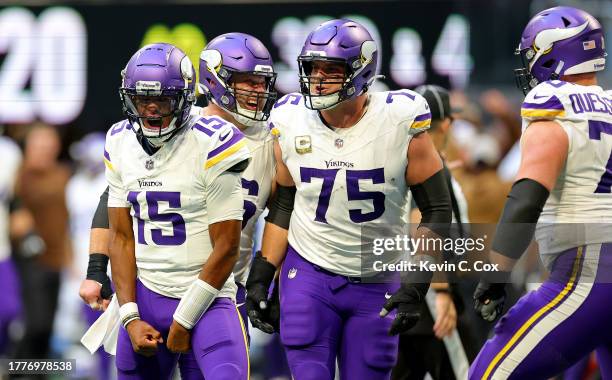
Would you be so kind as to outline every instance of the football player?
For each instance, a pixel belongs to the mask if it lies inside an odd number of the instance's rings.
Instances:
[[[145,46],[132,57],[122,73],[121,99],[128,118],[112,126],[107,134],[105,151],[106,175],[109,183],[108,212],[110,227],[110,252],[112,274],[120,309],[121,329],[118,340],[116,360],[119,378],[170,378],[181,353],[189,353],[180,364],[182,378],[247,379],[249,370],[245,333],[234,302],[236,290],[232,272],[238,257],[243,201],[240,175],[247,165],[250,155],[242,133],[230,123],[218,117],[189,115],[194,98],[195,73],[189,58],[174,45],[158,43]]]
[[[254,224],[265,207],[272,189],[275,166],[272,141],[273,137],[266,124],[271,109],[276,97],[274,86],[276,75],[273,70],[271,55],[263,44],[255,37],[242,33],[227,33],[213,39],[201,52],[199,83],[200,92],[206,96],[208,103],[204,108],[193,106],[190,111],[192,115],[217,116],[237,126],[244,134],[246,143],[253,156],[248,167],[242,174],[241,184],[243,188],[244,206],[240,247],[240,256],[234,270],[234,276],[238,289],[236,297],[237,304],[246,327],[245,286],[252,256]],[[103,193],[98,211],[92,225],[92,246],[98,246],[91,250],[88,278],[82,282],[81,293],[84,300],[95,308],[105,309],[110,295],[110,281],[106,273],[107,261],[104,252],[104,243],[107,239],[108,220],[105,213],[107,198]]]
[[[265,208],[271,192],[275,170],[275,162],[273,154],[273,136],[266,123],[276,98],[274,87],[276,75],[273,70],[271,55],[263,44],[255,37],[242,33],[227,33],[214,38],[204,49],[200,55],[199,80],[200,92],[208,97],[209,103],[205,108],[194,107],[192,111],[205,116],[217,116],[237,126],[244,135],[246,143],[252,155],[251,163],[242,174],[241,184],[243,188],[244,204],[240,250],[240,256],[234,270],[234,276],[238,290],[236,302],[246,325],[247,315],[245,303],[246,294],[245,287],[249,269],[251,265],[255,223]]]
[[[334,379],[337,358],[341,379],[388,379],[397,357],[398,339],[395,335],[412,327],[417,320],[422,301],[428,288],[431,273],[425,273],[414,282],[367,283],[361,278],[362,272],[362,232],[377,233],[389,226],[400,226],[406,234],[408,230],[403,218],[407,190],[412,190],[424,220],[433,230],[447,228],[451,218],[450,199],[442,170],[442,163],[426,130],[430,123],[430,113],[426,101],[417,93],[407,90],[371,93],[367,91],[375,79],[378,56],[377,45],[363,25],[347,19],[338,19],[323,23],[308,35],[299,58],[301,94],[288,94],[275,104],[269,120],[270,128],[279,135],[274,147],[277,169],[277,188],[272,200],[263,239],[262,253],[255,256],[247,284],[247,298],[250,317],[262,318],[268,307],[267,291],[277,269],[284,257],[280,273],[280,333],[294,379]],[[382,261],[390,261],[393,255],[382,255]]]
[[[518,83],[523,91],[529,91],[522,105],[523,131],[521,139],[521,165],[505,205],[492,246],[490,260],[502,270],[497,277],[486,273],[474,292],[474,305],[477,313],[491,322],[502,313],[505,296],[505,281],[514,265],[535,235],[542,261],[550,272],[549,278],[536,290],[525,295],[497,324],[494,337],[485,344],[470,370],[469,379],[547,379],[563,371],[592,350],[596,349],[604,378],[612,377],[612,333],[606,327],[612,317],[609,295],[612,290],[609,277],[612,254],[612,135],[612,97],[598,86],[596,74],[605,68],[604,33],[600,23],[588,13],[576,8],[560,6],[541,11],[531,19],[524,30],[517,52],[523,59],[523,68],[517,70]]]

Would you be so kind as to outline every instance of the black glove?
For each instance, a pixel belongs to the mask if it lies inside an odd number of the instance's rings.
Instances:
[[[275,332],[280,333],[280,309],[279,286],[278,277],[274,282],[274,288],[268,303],[268,316],[269,324],[273,327]]]
[[[406,332],[416,325],[420,317],[422,305],[429,287],[429,283],[419,283],[417,284],[402,284],[399,290],[388,299],[380,313],[380,317],[385,317],[388,313],[397,308],[397,313],[389,331],[389,335],[394,335]]]
[[[274,277],[277,268],[266,260],[259,251],[255,255],[247,281],[246,286],[247,294],[246,301],[247,313],[253,326],[265,332],[270,334],[274,332],[274,327],[270,318],[270,312],[268,296],[269,289]]]
[[[103,299],[110,299],[113,293],[110,279],[107,274],[107,267],[109,259],[107,255],[99,253],[93,253],[89,255],[89,260],[86,279],[95,281],[101,284],[102,288],[101,289],[100,294]]]
[[[475,312],[483,319],[489,322],[492,322],[499,317],[502,313],[506,296],[505,287],[505,283],[492,283],[483,279],[479,283],[473,295],[474,307]]]

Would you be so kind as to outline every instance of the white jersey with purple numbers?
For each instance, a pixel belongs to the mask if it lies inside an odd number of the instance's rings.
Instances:
[[[13,196],[14,189],[17,172],[21,164],[22,156],[20,149],[11,139],[0,136],[0,151],[2,152],[3,170],[0,171],[0,262],[10,258],[9,221],[9,203]]]
[[[273,108],[269,121],[273,131],[278,137],[283,157],[297,188],[294,207],[289,228],[289,244],[307,260],[329,271],[348,276],[359,276],[363,274],[362,261],[363,234],[373,238],[376,232],[391,226],[407,233],[407,223],[402,217],[406,209],[408,186],[405,179],[408,147],[413,135],[429,128],[431,116],[427,102],[418,94],[409,90],[371,93],[367,110],[361,119],[351,128],[332,130],[323,123],[317,111],[306,109],[302,96],[298,94],[289,94],[279,100]],[[379,257],[382,262],[392,262],[398,259],[397,255],[385,254]]]
[[[240,256],[234,268],[235,281],[245,286],[252,259],[253,237],[257,220],[266,207],[275,173],[275,163],[273,149],[273,137],[269,129],[264,124],[260,126],[251,126],[242,131],[244,135],[247,146],[251,152],[252,158],[248,166],[242,174],[242,182],[244,201],[244,209],[240,247]],[[202,107],[192,107],[191,114],[200,115],[202,111]]]
[[[105,154],[106,176],[110,186],[108,207],[130,207],[133,220],[136,260],[139,279],[151,290],[170,297],[180,298],[197,277],[212,251],[212,246],[208,231],[209,225],[223,220],[242,219],[242,209],[230,210],[223,214],[217,211],[225,208],[223,204],[215,204],[217,219],[213,221],[207,210],[207,189],[220,174],[250,157],[243,135],[235,126],[217,117],[203,117],[191,115],[174,137],[151,156],[144,152],[129,122],[123,121],[113,125],[107,134]],[[236,286],[231,274],[217,297],[235,298]]]
[[[557,122],[568,135],[569,145],[567,160],[545,205],[539,220],[536,236],[541,254],[549,255],[585,244],[608,242],[612,241],[612,133],[612,96],[598,86],[584,86],[561,81],[548,81],[537,86],[528,94],[522,106],[523,130],[527,128],[531,122],[538,120],[551,120]]]
[[[252,259],[253,237],[257,220],[266,207],[271,191],[272,183],[275,173],[275,162],[273,148],[273,136],[265,124],[261,127],[252,126],[243,131],[247,145],[252,155],[251,161],[242,175],[242,182],[244,201],[244,210],[240,248],[240,256],[234,270],[235,280],[245,287]]]

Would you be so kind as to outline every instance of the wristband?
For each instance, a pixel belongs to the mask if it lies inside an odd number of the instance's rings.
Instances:
[[[198,278],[192,284],[182,298],[173,316],[174,320],[186,329],[192,329],[212,303],[219,292],[216,288]]]
[[[120,318],[121,323],[123,327],[127,329],[127,325],[132,321],[141,319],[138,310],[138,305],[134,302],[128,302],[120,306],[119,310]]]

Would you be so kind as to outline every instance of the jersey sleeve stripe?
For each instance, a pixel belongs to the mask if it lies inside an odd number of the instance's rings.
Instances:
[[[277,129],[271,121],[269,124],[270,133],[275,137],[279,137],[280,135],[280,130],[279,132],[278,127]]]
[[[213,158],[217,155],[222,153],[224,151],[229,148],[243,139],[243,134],[236,129],[235,128],[233,132],[234,132],[232,137],[227,141],[226,141],[222,144],[211,151],[209,153],[207,157],[209,160]]]
[[[105,149],[104,152],[104,158],[110,162],[111,162],[111,159],[109,154]]]
[[[427,119],[427,120],[413,122],[410,128],[413,129],[421,129],[425,128],[429,126],[431,122],[431,119]]]
[[[431,118],[431,114],[432,113],[428,112],[427,113],[419,115],[415,117],[414,121],[417,122],[428,120],[428,122]]]
[[[228,157],[237,152],[242,148],[246,147],[246,141],[240,138],[239,137],[239,141],[224,151],[211,158],[206,161],[205,168],[208,169]]]
[[[534,109],[557,110],[564,110],[564,107],[560,100],[555,96],[551,96],[546,102],[542,103],[536,103],[524,102],[522,106],[523,109]]]
[[[114,169],[113,165],[110,161],[105,158],[104,161],[105,164],[107,168],[113,171],[114,171]]]
[[[521,108],[521,117],[544,117],[548,118],[559,117],[565,117],[565,110],[545,109],[529,109]]]

